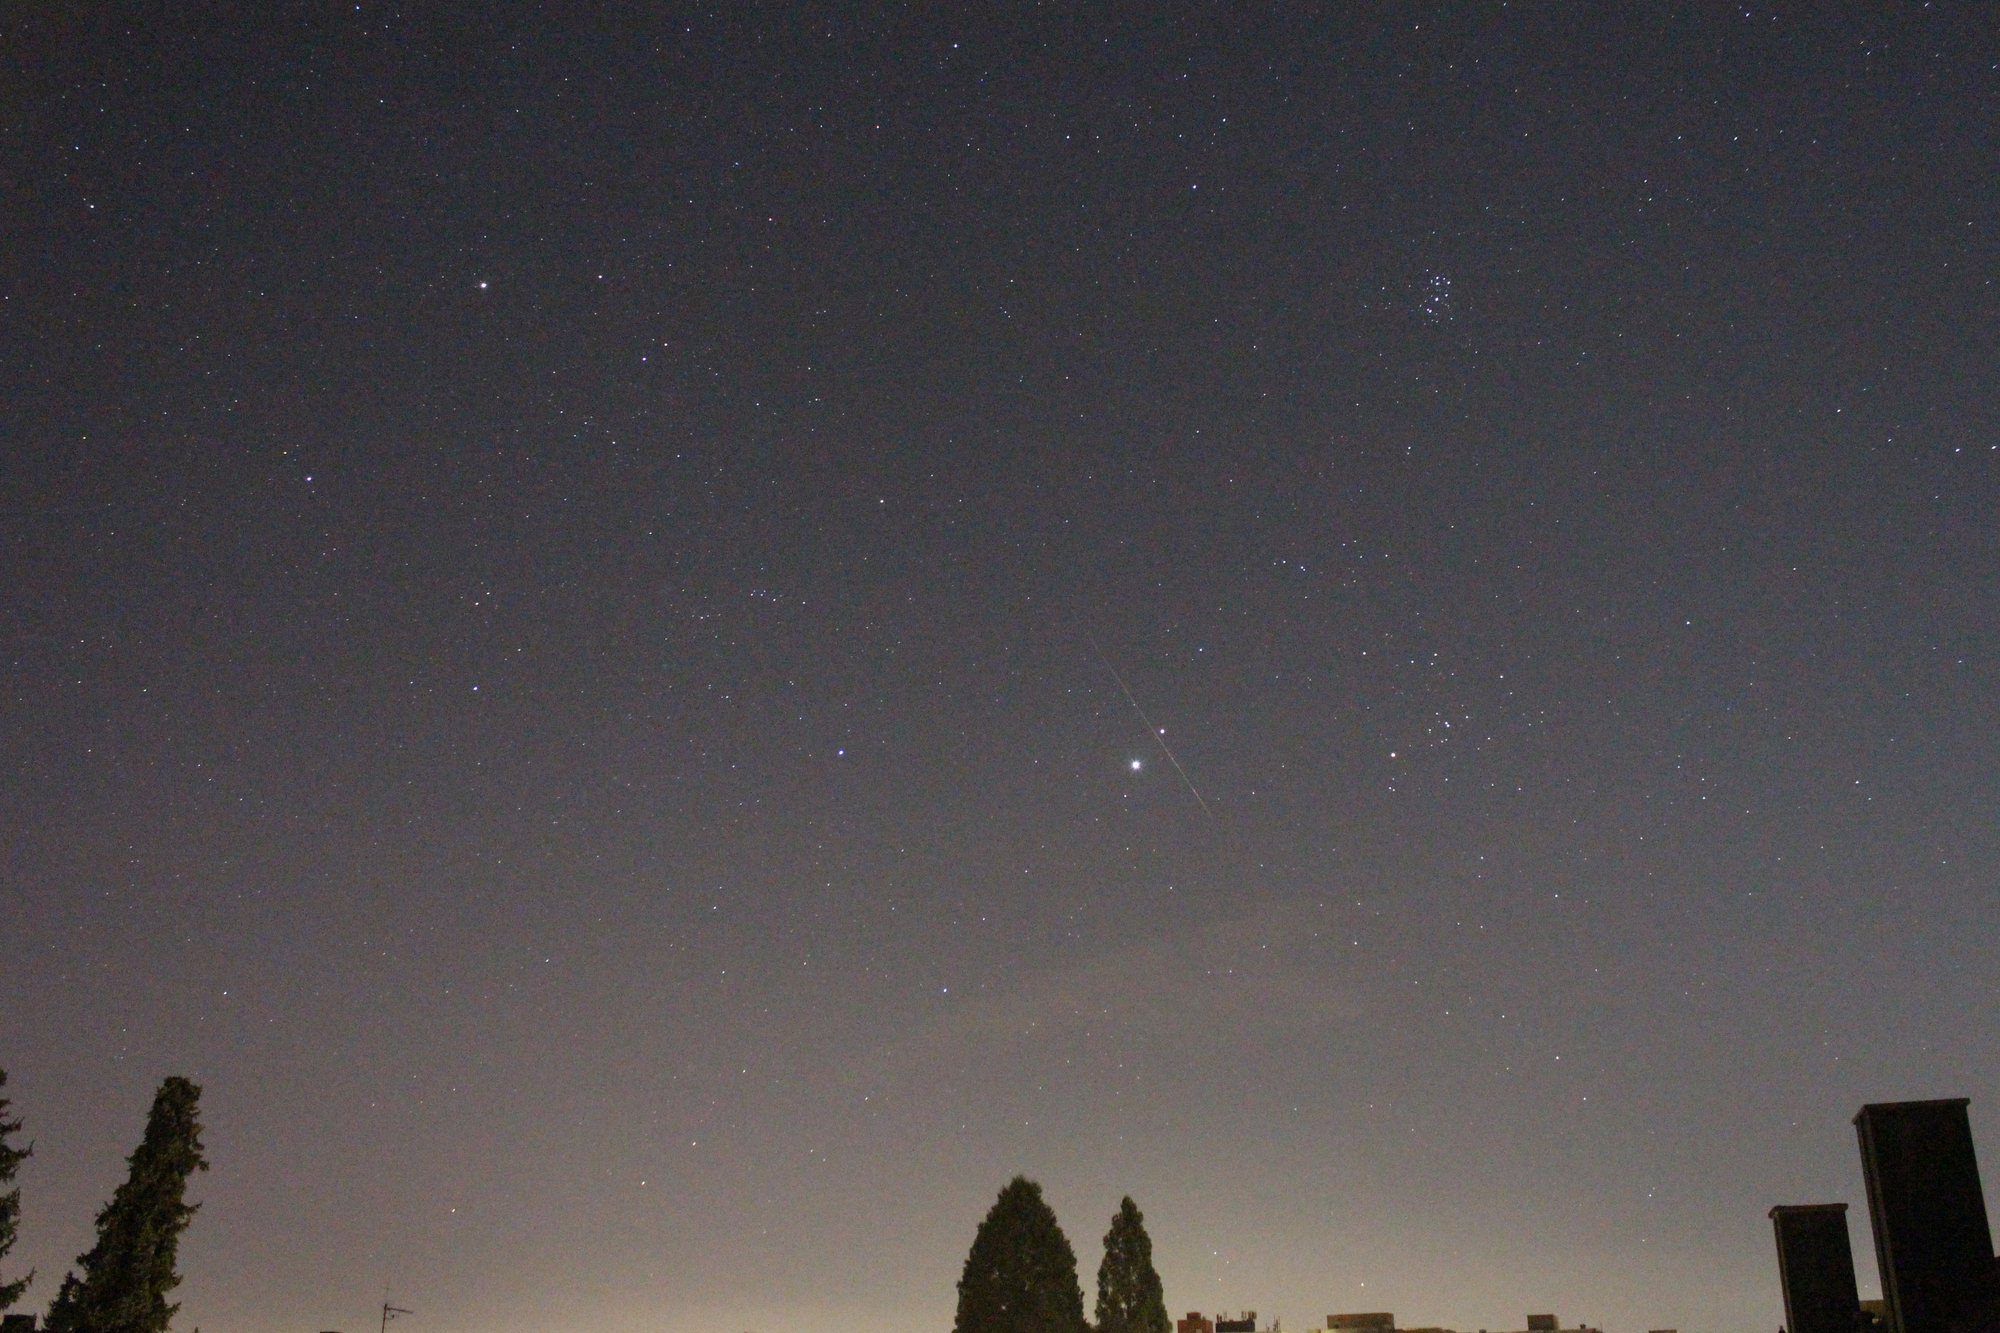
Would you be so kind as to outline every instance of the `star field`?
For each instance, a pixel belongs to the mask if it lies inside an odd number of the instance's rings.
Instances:
[[[1144,1207],[1171,1309],[1253,1309],[1307,1329],[1337,1309],[1393,1309],[1404,1324],[1507,1329],[1533,1308],[1619,1332],[1769,1328],[1782,1319],[1766,1209],[1862,1195],[1848,1119],[1862,1102],[1967,1095],[1979,1140],[2000,1143],[1993,640],[2000,564],[1995,59],[1980,8],[1433,6],[427,6],[74,7],[7,18],[0,331],[6,726],[0,732],[0,1065],[32,1139],[16,1253],[37,1311],[88,1238],[162,1075],[200,1082],[209,1137],[177,1328],[359,1330],[390,1292],[411,1333],[477,1333],[557,1320],[588,1329],[938,1331],[978,1217],[1017,1171],[1042,1182],[1089,1275],[1121,1195]]]

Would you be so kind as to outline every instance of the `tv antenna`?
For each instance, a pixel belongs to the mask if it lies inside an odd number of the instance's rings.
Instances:
[[[386,1333],[386,1325],[394,1318],[401,1315],[413,1314],[414,1311],[394,1306],[385,1300],[382,1307],[381,1322],[381,1333]]]

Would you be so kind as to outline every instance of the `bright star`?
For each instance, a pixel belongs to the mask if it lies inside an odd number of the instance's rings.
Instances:
[[[1130,762],[1130,768],[1134,771],[1139,771],[1142,767],[1142,761],[1135,759]]]

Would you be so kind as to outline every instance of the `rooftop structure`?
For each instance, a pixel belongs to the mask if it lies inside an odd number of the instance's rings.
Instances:
[[[1889,1333],[1947,1333],[1960,1314],[1986,1293],[1994,1277],[1995,1260],[1964,1098],[1865,1105],[1855,1117]]]
[[[1846,1220],[1846,1203],[1773,1207],[1769,1214],[1774,1226],[1787,1331],[1791,1333],[1855,1333],[1860,1310]]]

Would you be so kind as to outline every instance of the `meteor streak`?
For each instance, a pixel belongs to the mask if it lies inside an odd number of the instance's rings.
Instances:
[[[1086,632],[1086,638],[1095,654],[1113,677],[1130,704],[1141,718],[1157,744],[1206,815],[1213,821],[1213,813],[1164,739],[1164,731],[1153,724],[1120,674],[1098,646],[1092,636]]]

